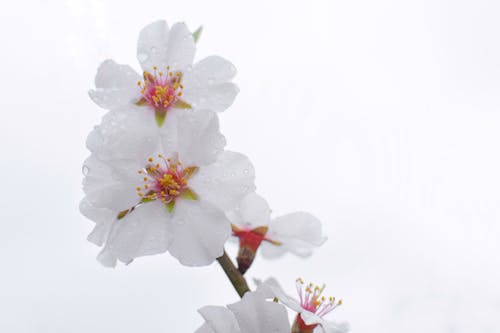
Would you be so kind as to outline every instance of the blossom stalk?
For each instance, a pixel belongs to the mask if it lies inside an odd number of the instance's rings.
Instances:
[[[250,290],[246,281],[246,280],[233,263],[225,251],[224,251],[223,255],[216,259],[224,271],[234,288],[240,297],[243,297],[244,294]]]

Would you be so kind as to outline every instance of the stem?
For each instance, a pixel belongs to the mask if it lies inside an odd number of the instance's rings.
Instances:
[[[250,290],[245,279],[235,266],[224,250],[223,255],[217,259],[220,265],[229,279],[234,288],[240,297],[243,297],[244,294]]]

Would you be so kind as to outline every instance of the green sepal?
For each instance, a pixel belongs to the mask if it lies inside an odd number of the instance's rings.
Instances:
[[[141,203],[147,203],[155,200],[156,199],[148,198],[145,197],[141,199]]]
[[[203,30],[203,26],[200,26],[197,30],[192,33],[193,38],[195,43],[197,43],[200,37]]]
[[[135,105],[140,106],[144,106],[148,105],[148,103],[146,99],[142,98],[140,99],[136,102],[135,101]]]
[[[166,118],[167,113],[166,111],[156,110],[155,111],[155,118],[158,125],[158,127],[162,127],[163,124]]]
[[[198,195],[193,191],[189,188],[188,188],[183,191],[182,196],[183,199],[192,200],[198,200]]]
[[[166,207],[168,212],[171,213],[173,212],[175,204],[175,201],[173,200],[167,203],[165,203],[165,207]]]
[[[174,108],[183,109],[190,109],[193,107],[190,104],[180,99],[178,99],[173,105]]]
[[[130,209],[125,210],[121,211],[117,214],[117,219],[119,220],[123,218],[129,213]]]

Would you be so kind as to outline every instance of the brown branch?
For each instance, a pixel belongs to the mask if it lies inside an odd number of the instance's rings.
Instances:
[[[227,276],[232,284],[234,288],[240,297],[243,297],[244,294],[250,290],[245,279],[235,266],[224,250],[223,255],[217,259],[217,260]]]

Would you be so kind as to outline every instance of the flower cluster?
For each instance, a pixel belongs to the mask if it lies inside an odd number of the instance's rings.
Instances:
[[[253,262],[259,250],[264,257],[276,258],[287,252],[304,258],[325,241],[319,220],[306,212],[297,212],[273,218],[268,203],[255,192],[253,165],[244,154],[225,150],[226,141],[219,128],[218,114],[231,106],[239,90],[232,81],[237,69],[227,60],[218,56],[210,56],[194,63],[196,44],[201,30],[192,33],[184,23],[176,23],[170,28],[165,21],[157,21],[143,28],[139,36],[136,56],[141,67],[140,75],[132,67],[107,60],[99,66],[95,81],[95,89],[89,93],[93,101],[107,111],[100,124],[93,129],[86,140],[90,154],[83,166],[85,195],[80,205],[81,213],[96,223],[87,239],[102,248],[97,258],[103,265],[113,267],[120,261],[127,264],[139,257],[168,252],[182,264],[188,266],[204,266],[225,255],[224,247],[229,237],[238,241],[237,272],[241,280]],[[285,295],[273,280],[269,280],[255,292],[247,292],[241,301],[227,307],[205,307],[199,311],[207,322],[198,332],[309,332],[317,326],[324,328],[328,325],[319,320],[310,320],[309,312],[320,318],[341,303],[320,298],[322,290],[308,286],[300,296],[300,306],[287,304]],[[282,302],[299,313],[291,328]],[[270,295],[282,303],[268,301]]]

